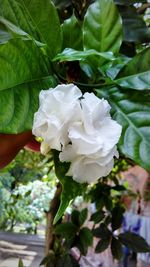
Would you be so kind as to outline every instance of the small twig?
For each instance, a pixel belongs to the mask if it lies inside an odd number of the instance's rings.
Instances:
[[[150,7],[150,3],[145,3],[147,4],[144,4],[140,7],[137,9],[138,14],[144,14],[144,13],[148,7],[149,9]]]

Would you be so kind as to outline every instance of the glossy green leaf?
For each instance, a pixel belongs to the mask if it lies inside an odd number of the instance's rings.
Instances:
[[[53,3],[49,0],[21,0],[24,4],[29,13],[30,16],[33,22],[33,24],[36,30],[39,34],[41,42],[47,44],[48,48],[48,55],[52,58],[61,50],[62,42],[62,37],[59,19],[57,11]]]
[[[43,89],[47,89],[56,86],[56,82],[54,78],[50,76],[44,79],[39,79],[38,81],[25,83],[9,89],[0,91],[0,107],[1,105],[0,114],[0,132],[3,133],[17,133],[32,129],[33,119],[34,114],[37,110],[39,105],[39,92]]]
[[[138,42],[149,43],[150,41],[150,30],[146,25],[146,24],[141,15],[138,14],[136,8],[133,6],[120,6],[119,9],[119,11],[122,17],[123,23],[123,40],[129,42]]]
[[[60,206],[54,219],[54,224],[57,223],[57,222],[63,215],[70,202],[71,201],[77,196],[82,195],[83,191],[86,189],[86,185],[75,182],[72,178],[73,177],[66,176],[66,174],[69,168],[70,164],[66,163],[63,163],[59,161],[59,152],[54,150],[53,149],[53,154],[55,166],[55,172],[57,177],[60,181],[62,185],[63,190],[62,188],[61,201]]]
[[[14,33],[14,38],[16,33],[16,37],[20,36],[25,36],[23,37],[28,36],[29,36],[27,33],[20,29],[20,28],[9,21],[1,16],[0,17],[0,21],[1,25],[2,25],[7,29],[5,30],[9,31],[9,35],[10,35],[12,39]]]
[[[11,34],[7,31],[7,27],[2,23],[1,22],[0,20],[0,44],[3,43],[7,42],[11,37]]]
[[[119,122],[123,127],[121,136],[119,144],[120,151],[126,156],[130,158],[147,170],[150,171],[150,163],[149,159],[150,151],[150,94],[145,94],[142,92],[137,91],[132,94],[131,95],[131,91],[127,90],[123,92],[117,88],[114,88],[106,90],[97,90],[98,96],[103,97],[108,100],[110,104],[113,108],[112,110],[113,118]]]
[[[27,33],[21,29],[17,26],[6,19],[0,16],[0,25],[2,25],[2,27],[5,27],[5,30],[8,36],[7,38],[3,39],[3,35],[2,38],[1,44],[2,43],[7,43],[5,42],[11,39],[18,38],[24,40],[32,40],[33,42],[33,37],[31,36]],[[46,48],[46,44],[40,42],[34,39],[35,44],[40,47]]]
[[[12,39],[7,42],[8,43],[0,44],[0,67],[1,65],[0,74],[0,91],[3,90],[11,88],[17,85],[19,85],[41,79],[48,76],[49,74],[49,65],[41,50],[37,47],[35,43],[31,40]]]
[[[67,48],[71,48],[79,50],[82,50],[83,45],[82,42],[82,27],[81,22],[78,21],[74,15],[72,15],[72,17],[64,21],[64,22],[61,27],[62,27],[63,37],[63,49]]]
[[[140,236],[134,233],[129,232],[125,232],[125,233],[120,234],[118,237],[121,243],[128,247],[129,248],[133,251],[137,253],[140,252],[150,252],[150,247],[143,237]]]
[[[91,5],[90,5],[85,16],[83,30],[83,41],[84,49],[86,50],[90,49],[94,49],[98,51],[99,52],[103,52],[110,51],[114,53],[118,53],[119,51],[122,39],[122,21],[116,6],[113,1],[114,0],[97,0]]]
[[[95,50],[94,49],[82,51],[78,51],[70,48],[66,48],[63,52],[58,54],[53,60],[54,61],[55,61],[59,60],[60,62],[65,61],[81,61],[89,57],[94,56],[101,58],[107,59],[110,60],[115,60],[115,58],[112,52],[98,52]]]
[[[41,1],[39,0],[16,0],[10,1],[4,0],[0,0],[0,7],[1,5],[0,16],[1,16],[12,23],[31,36],[36,40],[42,43],[47,44],[50,57],[54,57],[61,49],[62,41],[62,37],[58,15],[55,7],[50,0],[45,0]]]
[[[62,0],[64,1],[60,0],[53,0],[53,1],[55,5],[58,9],[64,9],[72,4],[72,0]]]
[[[116,80],[115,82],[122,87],[140,90],[149,90],[150,88],[150,48],[147,48],[138,54],[130,61],[124,67],[119,73],[116,78]]]
[[[27,33],[37,40],[39,40],[39,36],[34,24],[25,7],[21,4],[23,0],[19,1],[15,0],[11,1],[5,0],[0,0],[0,16],[1,16],[12,23],[17,26],[25,32]]]

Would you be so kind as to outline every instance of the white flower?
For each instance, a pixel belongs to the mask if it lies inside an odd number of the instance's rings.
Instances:
[[[59,85],[54,89],[44,90],[40,92],[40,105],[39,110],[35,113],[33,127],[33,135],[42,137],[44,141],[50,148],[55,149],[60,151],[62,147],[69,143],[68,132],[68,128],[71,122],[71,124],[79,118],[81,109],[80,104],[78,100],[82,95],[81,91],[73,84],[67,85]]]
[[[34,117],[33,134],[43,138],[43,141],[41,145],[41,153],[46,154],[51,148],[60,151],[59,157],[61,162],[70,162],[70,167],[67,173],[68,176],[72,176],[74,180],[81,183],[86,182],[90,183],[95,181],[101,177],[107,176],[113,168],[114,161],[114,157],[118,157],[116,145],[118,143],[121,133],[121,126],[110,117],[110,106],[106,100],[97,98],[93,93],[86,93],[82,96],[81,92],[77,87],[72,84],[67,85],[59,85],[54,89],[50,89],[46,91],[41,91],[40,96],[40,107]]]
[[[113,159],[114,156],[118,157],[118,153],[116,149],[116,145],[120,137],[121,133],[121,127],[116,121],[112,120],[109,113],[110,107],[106,100],[97,98],[94,94],[86,93],[85,92],[84,97],[81,101],[82,112],[81,114],[82,120],[75,122],[69,127],[68,131],[68,135],[71,142],[71,145],[66,146],[60,154],[60,161],[70,161],[71,163],[70,168],[67,175],[72,176],[74,180],[81,183],[86,182],[90,183],[95,181],[99,178],[105,176],[109,174],[113,167],[114,160]]]

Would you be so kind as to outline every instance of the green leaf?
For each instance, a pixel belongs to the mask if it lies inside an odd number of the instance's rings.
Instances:
[[[39,39],[39,35],[36,29],[35,30],[35,26],[24,5],[21,4],[23,0],[19,1],[15,0],[11,1],[5,0],[0,0],[0,16],[1,16],[12,23],[17,26],[25,32],[37,40],[42,41],[40,40]]]
[[[87,208],[84,209],[80,211],[76,210],[73,210],[72,214],[71,215],[71,219],[73,223],[79,227],[81,227],[84,223],[87,218],[88,212]]]
[[[111,246],[111,250],[112,254],[115,259],[120,260],[122,258],[123,254],[122,246],[120,241],[114,237],[112,237]]]
[[[20,0],[6,1],[8,0],[0,0],[0,7],[1,5],[0,16],[1,16],[12,23],[31,36],[36,40],[43,43],[47,44],[48,48],[48,53],[51,58],[55,56],[61,49],[62,41],[62,37],[59,19],[56,9],[52,2],[49,0]]]
[[[90,221],[94,221],[95,225],[96,224],[103,220],[105,216],[105,213],[102,211],[98,211],[94,213],[91,215]]]
[[[149,160],[150,150],[150,96],[148,93],[146,94],[137,91],[132,94],[128,89],[124,92],[117,88],[114,88],[106,90],[97,90],[98,96],[106,98],[110,104],[113,108],[112,113],[114,119],[118,121],[123,127],[121,137],[119,143],[119,148],[122,153],[133,160],[144,168],[150,171],[150,162]]]
[[[103,239],[110,239],[112,235],[112,234],[104,223],[101,223],[100,226],[94,229],[93,230],[93,235],[96,237]]]
[[[113,208],[112,213],[112,224],[111,222],[112,230],[114,231],[121,227],[121,226],[123,219],[123,215],[125,211],[125,208],[120,206],[117,206]]]
[[[77,236],[76,241],[76,243],[74,244],[80,251],[83,255],[86,255],[87,253],[88,247],[91,246],[92,246],[93,240],[93,236],[91,230],[86,227],[85,227],[81,229],[79,233],[79,236]]]
[[[90,229],[86,227],[85,227],[81,229],[79,234],[80,238],[82,241],[83,242],[85,242],[88,246],[92,246],[93,242],[93,237],[92,233]]]
[[[135,3],[145,3],[145,0],[114,0],[115,3],[119,5],[128,5],[126,6],[130,5],[133,5]]]
[[[41,79],[35,82],[26,83],[12,88],[11,89],[3,90],[0,91],[0,101],[1,105],[0,114],[0,132],[3,133],[17,133],[32,129],[33,122],[33,118],[34,114],[37,110],[39,105],[39,94],[42,88],[43,89],[47,89],[56,86],[56,82],[54,78],[50,76],[44,79]]]
[[[62,0],[64,1],[60,0],[53,0],[53,1],[55,5],[58,9],[64,9],[72,4],[72,0]]]
[[[40,266],[45,265],[49,263],[49,265],[51,266],[50,267],[54,266],[50,264],[50,263],[53,263],[55,259],[55,256],[53,251],[51,250],[47,256],[43,258],[40,264]]]
[[[0,16],[0,23],[4,28],[5,26],[5,30],[8,34],[9,32],[8,38],[6,35],[6,38],[4,40],[2,39],[1,43],[4,43],[9,40],[15,38],[19,38],[23,40],[32,40],[33,42],[33,37],[31,36],[27,33],[21,29],[20,28],[9,21]],[[40,47],[46,48],[46,44],[44,44],[34,39],[35,44]],[[3,35],[2,38],[4,38]]]
[[[147,243],[144,238],[134,233],[129,232],[125,232],[125,233],[119,235],[118,237],[121,243],[128,247],[133,251],[137,253],[142,252],[150,252],[150,247]]]
[[[117,53],[119,52],[120,47],[122,39],[122,21],[116,6],[113,1],[114,0],[97,0],[91,5],[89,7],[85,16],[85,18],[83,28],[83,39],[84,49],[86,50],[90,49],[94,49],[98,51],[99,52],[103,52],[110,51],[116,54]]]
[[[14,87],[14,86],[32,82],[32,81],[39,80],[49,75],[49,65],[40,48],[37,47],[35,43],[31,40],[12,39],[10,40],[4,44],[0,44],[0,63],[1,67],[0,72],[0,90],[8,89]]]
[[[18,267],[23,267],[23,263],[21,259],[19,259]]]
[[[72,15],[72,17],[64,21],[64,22],[61,27],[62,27],[63,37],[63,46],[62,48],[64,49],[68,47],[69,48],[78,49],[76,50],[81,50],[83,46],[82,41],[82,27],[81,22],[78,21],[74,15]]]
[[[11,34],[7,31],[7,27],[2,23],[1,22],[0,20],[0,44],[3,43],[7,42],[11,37]]]
[[[65,255],[59,259],[58,260],[56,267],[63,267],[61,266],[66,267],[79,267],[79,265],[77,261],[70,255],[66,254],[68,255]]]
[[[138,54],[128,63],[124,67],[119,73],[116,78],[115,82],[122,87],[140,90],[145,90],[150,89],[150,48],[147,48],[140,53]]]
[[[123,21],[123,40],[129,42],[140,42],[145,43],[150,41],[150,31],[142,17],[137,12],[136,8],[132,6],[121,6],[120,8],[119,6],[119,11],[122,17]]]
[[[66,176],[65,176],[69,168],[70,164],[66,163],[63,163],[59,161],[59,152],[54,150],[53,149],[53,154],[55,166],[55,172],[57,177],[60,181],[62,185],[62,189],[61,200],[60,206],[54,219],[54,224],[61,218],[69,204],[71,200],[72,200],[77,196],[82,195],[82,194],[85,190],[87,185],[78,183],[73,180],[72,177]]]
[[[22,30],[17,26],[12,23],[6,19],[0,16],[0,20],[1,26],[2,24],[4,28],[5,26],[6,31],[10,32],[9,33],[9,37],[10,36],[8,39],[8,40],[15,37],[21,36],[25,38],[26,35],[29,39],[30,37],[31,36]]]
[[[33,22],[33,24],[36,30],[39,34],[41,42],[47,44],[48,48],[48,55],[52,58],[61,50],[62,42],[62,36],[59,19],[57,11],[53,3],[49,0],[22,0],[25,6],[28,11],[31,18]]]
[[[96,246],[95,251],[96,253],[100,253],[107,249],[110,243],[110,239],[101,239]]]
[[[110,60],[114,60],[115,58],[112,52],[98,52],[95,50],[94,49],[82,51],[78,51],[70,48],[66,48],[63,52],[58,54],[53,60],[54,61],[55,61],[59,60],[60,62],[65,61],[83,61],[87,58],[93,56],[95,56],[101,58]]]
[[[55,233],[58,234],[59,234],[68,239],[72,239],[75,236],[78,229],[78,227],[72,223],[71,222],[68,222],[60,224],[55,227]]]

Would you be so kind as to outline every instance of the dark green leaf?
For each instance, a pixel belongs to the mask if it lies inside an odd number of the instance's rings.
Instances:
[[[79,216],[80,212],[77,210],[73,210],[71,214],[71,221],[76,225],[79,227],[80,225],[79,220]]]
[[[114,237],[112,237],[111,246],[111,250],[112,254],[115,259],[120,260],[122,258],[123,254],[122,246],[120,241]]]
[[[145,90],[150,89],[150,48],[147,48],[140,53],[138,54],[130,61],[124,67],[119,73],[116,78],[116,83],[122,87],[140,90]]]
[[[112,189],[116,191],[125,191],[126,190],[125,186],[121,185],[115,185],[117,186],[113,186]]]
[[[83,45],[82,42],[82,29],[81,24],[76,18],[73,14],[72,17],[66,20],[65,21],[62,25],[63,39],[63,46],[62,48],[64,49],[68,47],[69,48],[77,49],[78,50],[82,50]]]
[[[123,39],[124,41],[133,42],[149,42],[150,40],[150,31],[142,17],[137,12],[135,7],[127,6],[123,6],[119,7],[119,10],[123,20]]]
[[[110,51],[114,53],[118,53],[121,44],[122,38],[122,25],[121,18],[118,11],[116,6],[113,2],[112,0],[97,0],[91,5],[89,7],[85,16],[83,31],[83,37],[84,49],[86,50],[90,49],[94,49],[98,51],[99,52],[103,52]],[[108,18],[110,19],[105,19]]]
[[[125,233],[119,235],[118,237],[121,243],[125,245],[125,246],[130,248],[133,251],[137,253],[142,252],[150,252],[150,247],[147,243],[144,238],[134,233],[129,232],[125,232]]]
[[[65,255],[59,259],[58,260],[57,265],[56,263],[56,267],[79,267],[79,265],[77,261],[70,255],[66,254],[68,255]]]
[[[101,239],[96,246],[95,251],[96,253],[100,253],[107,249],[110,243],[110,239]]]
[[[91,230],[86,227],[85,227],[81,229],[79,233],[79,236],[77,236],[76,241],[76,243],[74,244],[80,251],[83,255],[86,255],[87,253],[88,247],[91,246],[92,246],[93,240],[93,236]]]
[[[91,220],[92,222],[93,220],[95,224],[98,223],[104,219],[105,215],[106,214],[102,211],[98,211],[96,212],[91,215],[90,221]]]
[[[73,200],[76,196],[83,195],[81,194],[85,191],[86,185],[84,184],[80,184],[76,182],[71,178],[73,177],[65,176],[69,168],[70,164],[66,163],[63,163],[59,161],[59,152],[57,151],[53,151],[54,160],[55,166],[55,170],[57,178],[59,179],[62,184],[63,190],[61,196],[61,201],[60,206],[54,220],[54,224],[61,218],[69,204],[71,200]]]
[[[112,234],[104,223],[101,223],[100,226],[94,229],[93,228],[93,232],[92,230],[94,236],[102,239],[110,239]]]
[[[55,227],[55,233],[58,234],[62,235],[64,237],[69,239],[74,237],[75,236],[78,229],[77,226],[70,222],[68,222],[60,224]]]
[[[81,227],[84,223],[87,218],[88,212],[87,208],[84,209],[80,211],[74,210],[73,211],[71,215],[71,219],[73,223],[79,227]]]
[[[133,5],[135,3],[143,3],[146,1],[144,0],[114,0],[115,3],[119,5],[128,5],[126,6]]]
[[[119,144],[120,151],[125,155],[130,158],[136,162],[144,168],[150,171],[150,160],[149,162],[150,149],[150,95],[134,91],[134,94],[127,90],[125,93],[121,92],[118,88],[113,88],[108,90],[97,90],[98,96],[106,98],[110,103],[113,108],[112,112],[113,114],[113,118],[121,124],[123,128],[122,133]]]
[[[54,252],[52,251],[50,251],[48,255],[45,257],[43,259],[40,264],[40,266],[43,265],[45,265],[49,263],[49,264],[53,262],[54,262],[55,258]],[[49,266],[51,267],[51,265]]]
[[[85,242],[88,246],[92,246],[93,240],[93,235],[90,229],[86,227],[85,227],[81,229],[79,235],[81,241],[82,239],[82,242]]]
[[[112,225],[112,230],[114,231],[121,227],[121,226],[123,219],[123,215],[125,211],[125,208],[120,206],[117,206],[113,208],[112,213],[112,222],[111,227]]]

